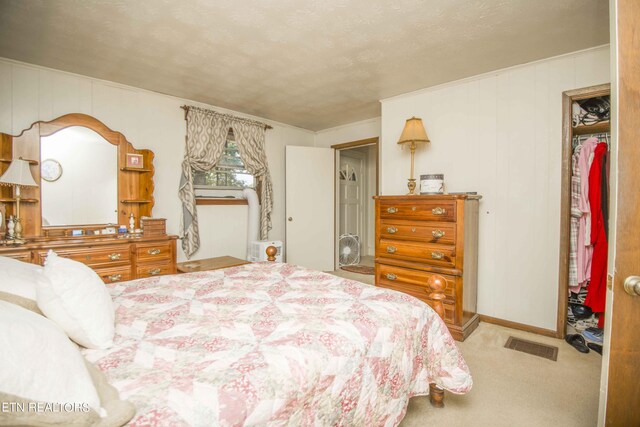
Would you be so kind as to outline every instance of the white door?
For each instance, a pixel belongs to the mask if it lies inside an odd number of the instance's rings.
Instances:
[[[334,160],[334,150],[329,148],[287,146],[285,163],[286,173],[285,183],[286,187],[286,242],[285,247],[287,262],[322,271],[329,271],[334,269],[334,232],[335,228],[334,197],[334,173],[335,169]]]
[[[340,213],[339,234],[356,234],[362,243],[364,235],[364,208],[363,204],[364,198],[364,157],[361,153],[344,150],[340,154],[340,165],[338,177],[339,181],[339,205]]]

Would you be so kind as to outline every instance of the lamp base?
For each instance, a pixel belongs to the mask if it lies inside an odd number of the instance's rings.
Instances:
[[[26,240],[23,238],[22,233],[23,230],[21,220],[18,216],[14,220],[14,231],[11,237],[7,236],[6,244],[11,245],[21,245],[26,243]]]
[[[415,191],[414,191],[416,187],[416,179],[414,178],[409,178],[408,181],[407,186],[409,190],[409,194],[408,192],[407,195],[415,195]]]
[[[14,226],[14,234],[15,240],[22,240],[22,232],[23,228],[22,227],[21,220],[17,215],[14,221],[15,225]]]

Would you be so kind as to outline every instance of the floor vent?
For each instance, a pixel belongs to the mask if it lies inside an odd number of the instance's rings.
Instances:
[[[510,336],[505,345],[506,348],[530,354],[548,359],[553,361],[557,361],[558,347],[550,346]]]

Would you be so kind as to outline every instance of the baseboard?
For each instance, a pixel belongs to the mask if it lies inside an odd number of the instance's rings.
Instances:
[[[562,338],[556,331],[515,322],[497,318],[492,317],[485,315],[479,314],[480,321],[510,328],[554,338]]]

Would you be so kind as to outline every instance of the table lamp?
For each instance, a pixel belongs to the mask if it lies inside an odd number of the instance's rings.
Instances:
[[[410,177],[407,185],[409,189],[408,195],[415,195],[416,181],[414,177],[414,154],[418,143],[429,143],[429,140],[421,118],[411,117],[413,118],[407,119],[403,131],[397,144],[409,144],[411,155],[411,162]]]
[[[38,187],[31,174],[29,162],[19,158],[20,159],[15,159],[10,163],[9,167],[0,178],[0,185],[13,185],[16,204],[15,226],[14,231],[15,237],[12,243],[20,244],[25,242],[22,238],[22,225],[20,219],[20,211],[21,187]]]

